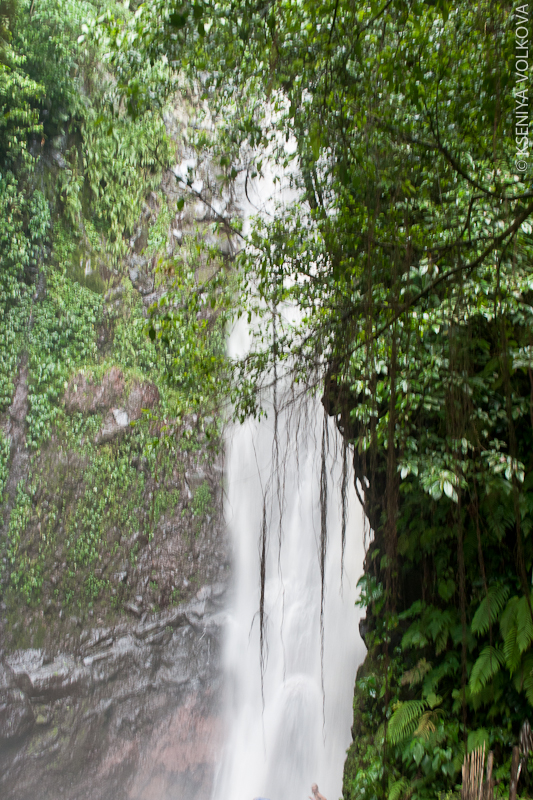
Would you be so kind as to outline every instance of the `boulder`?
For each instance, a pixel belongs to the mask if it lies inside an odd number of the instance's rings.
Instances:
[[[6,741],[24,736],[30,732],[35,722],[34,713],[31,704],[27,695],[19,689],[9,689],[0,692],[0,740]]]
[[[103,377],[101,383],[97,384],[93,378],[79,373],[70,380],[64,398],[64,403],[66,411],[71,414],[76,412],[89,413],[94,413],[117,405],[124,392],[124,377],[122,371],[117,367],[112,367]]]

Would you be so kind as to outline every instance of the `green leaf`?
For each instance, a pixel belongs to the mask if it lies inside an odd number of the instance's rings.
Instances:
[[[520,600],[517,606],[517,635],[516,639],[518,647],[521,653],[528,649],[533,639],[533,622],[531,616],[531,612],[527,598],[524,595]]]
[[[401,777],[390,785],[388,796],[388,800],[400,800],[408,791],[410,787],[410,781],[404,777]]]
[[[395,744],[411,735],[414,731],[423,713],[427,709],[426,701],[414,700],[407,701],[398,703],[388,725],[387,736],[388,741]]]
[[[490,739],[488,731],[484,728],[478,728],[478,729],[469,733],[467,743],[467,751],[470,753],[479,748],[482,748],[484,744],[487,753],[489,751]]]
[[[173,12],[173,13],[169,15],[169,21],[172,26],[178,28],[182,28],[186,25],[188,14],[187,12],[182,14],[177,12]]]
[[[473,618],[471,628],[473,633],[478,636],[487,633],[491,625],[496,622],[509,595],[509,589],[506,585],[500,584],[489,586],[487,594],[478,608]]]
[[[470,690],[473,695],[478,694],[485,686],[498,672],[505,661],[503,653],[495,647],[489,645],[484,648],[475,663],[470,676],[469,686]]]

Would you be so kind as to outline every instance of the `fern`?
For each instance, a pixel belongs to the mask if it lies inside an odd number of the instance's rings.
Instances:
[[[512,675],[518,667],[520,662],[520,652],[517,641],[517,625],[515,621],[509,628],[504,639],[503,651],[506,665]]]
[[[513,596],[508,602],[500,620],[500,627],[502,635],[504,639],[512,625],[516,624],[516,607],[519,601],[518,596]]]
[[[402,777],[397,780],[393,782],[389,789],[388,800],[401,800],[406,794],[410,788],[410,784],[409,780],[404,777]]]
[[[435,649],[436,655],[440,655],[446,648],[449,636],[449,628],[445,628],[440,631],[435,641]]]
[[[523,682],[523,686],[526,696],[528,703],[533,707],[533,665],[530,661],[530,667],[526,674]]]
[[[500,626],[504,641],[503,652],[507,666],[512,674],[518,669],[522,653],[528,649],[533,639],[533,623],[526,596],[519,598],[515,596],[508,603],[501,620]]]
[[[419,722],[420,718],[428,706],[425,701],[413,700],[397,703],[394,713],[389,722],[387,736],[388,740],[391,744],[395,744],[412,735]]]
[[[423,689],[423,696],[427,696],[432,692],[436,692],[440,682],[444,677],[457,674],[460,667],[460,662],[456,655],[452,652],[449,652],[446,656],[444,661],[428,673],[424,680]]]
[[[412,686],[420,683],[428,672],[432,670],[432,665],[424,657],[417,662],[416,666],[404,673],[401,680],[401,685],[407,685]]]
[[[431,635],[434,641],[444,632],[448,632],[455,622],[453,612],[448,609],[444,610],[429,607],[425,615],[425,618],[427,630]]]
[[[533,623],[527,598],[524,595],[517,604],[517,613],[516,617],[517,621],[517,644],[521,654],[526,651],[533,640]]]
[[[479,636],[485,634],[498,618],[509,595],[509,588],[505,585],[497,584],[490,587],[486,595],[479,606],[473,618],[471,628],[473,633]]]
[[[435,644],[436,655],[438,655],[445,650],[452,630],[457,623],[456,613],[451,609],[442,610],[431,606],[425,611],[424,618],[425,630],[430,634]]]
[[[432,710],[425,711],[419,719],[417,727],[414,732],[415,737],[429,738],[430,734],[435,732],[436,728],[436,723],[438,721],[440,709]]]
[[[503,504],[501,503],[492,508],[492,513],[488,515],[486,520],[489,530],[496,535],[498,539],[502,540],[505,535],[505,532],[513,527],[516,521],[516,520],[513,508],[508,508]]]
[[[495,647],[489,645],[484,648],[473,666],[469,683],[469,687],[472,695],[478,694],[485,686],[498,672],[505,661],[503,653]]]
[[[404,650],[413,647],[417,647],[421,648],[426,646],[429,643],[427,638],[421,629],[421,623],[419,619],[414,621],[403,636],[401,645]]]
[[[514,684],[517,691],[518,692],[526,691],[526,696],[528,696],[528,690],[526,684],[531,675],[533,677],[533,653],[528,653],[522,660],[514,678]],[[533,701],[533,693],[531,697]],[[531,701],[528,697],[530,703]],[[532,685],[533,687],[533,680]]]

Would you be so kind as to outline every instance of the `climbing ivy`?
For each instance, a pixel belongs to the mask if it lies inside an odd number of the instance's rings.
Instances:
[[[30,372],[29,411],[27,419],[29,446],[37,447],[50,436],[53,423],[61,412],[60,401],[70,376],[77,367],[94,363],[96,356],[95,329],[102,316],[102,300],[100,296],[68,279],[64,271],[48,270],[47,297],[32,309],[31,326],[27,343],[30,355]]]
[[[109,11],[131,19],[127,6],[106,2],[44,0],[38,3],[23,0],[1,7],[0,104],[0,411],[12,402],[17,380],[23,401],[27,384],[28,411],[24,424],[29,470],[14,493],[6,494],[12,452],[7,437],[0,436],[0,487],[2,520],[6,533],[2,543],[2,594],[11,609],[25,605],[27,615],[43,606],[47,614],[56,614],[60,608],[85,615],[92,606],[120,611],[133,590],[114,580],[109,564],[121,572],[123,559],[134,571],[162,518],[187,502],[177,479],[183,472],[182,462],[191,455],[200,462],[213,457],[219,437],[218,420],[183,428],[182,417],[200,409],[198,397],[208,396],[190,374],[184,387],[168,379],[168,362],[181,366],[185,376],[194,357],[178,346],[205,326],[190,315],[184,316],[173,346],[149,338],[146,303],[130,281],[128,265],[136,241],[135,257],[144,258],[159,298],[169,269],[157,270],[177,207],[159,191],[163,172],[173,161],[175,144],[167,135],[162,114],[140,109],[133,120],[127,116],[116,90],[121,65],[108,63],[101,40],[83,36],[83,24]],[[148,385],[156,398],[157,412],[144,414],[109,442],[102,433],[106,423],[100,410],[80,412],[69,407],[64,395],[74,392],[79,373],[96,386],[113,370],[122,377],[126,399],[131,388]],[[214,323],[213,343],[203,332],[205,357],[223,357],[222,323]],[[180,282],[181,267],[173,267]]]
[[[82,264],[82,273],[107,274],[118,265],[117,259],[126,253],[128,239],[140,216],[146,194],[159,183],[162,171],[173,157],[161,116],[147,115],[132,123],[114,108],[109,94],[114,78],[100,69],[98,45],[95,41],[77,44],[84,19],[95,15],[106,3],[71,0],[67,3],[48,0],[36,4],[22,0],[1,14],[5,24],[0,70],[0,330],[5,345],[0,352],[0,401],[5,407],[13,392],[13,379],[24,332],[30,324],[30,304],[44,266],[50,266],[50,251],[54,252],[59,272],[68,266],[72,277]],[[70,246],[65,250],[64,225],[69,231]],[[46,276],[54,284],[50,270]]]

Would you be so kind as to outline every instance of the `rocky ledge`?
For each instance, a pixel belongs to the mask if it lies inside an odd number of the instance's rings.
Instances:
[[[0,796],[6,800],[123,800],[171,800],[184,797],[188,800],[208,800],[221,737],[221,652],[226,586],[221,583],[203,587],[193,600],[145,618],[134,624],[128,621],[111,628],[100,627],[83,632],[77,652],[52,656],[39,649],[19,650],[2,656],[0,660]]]

